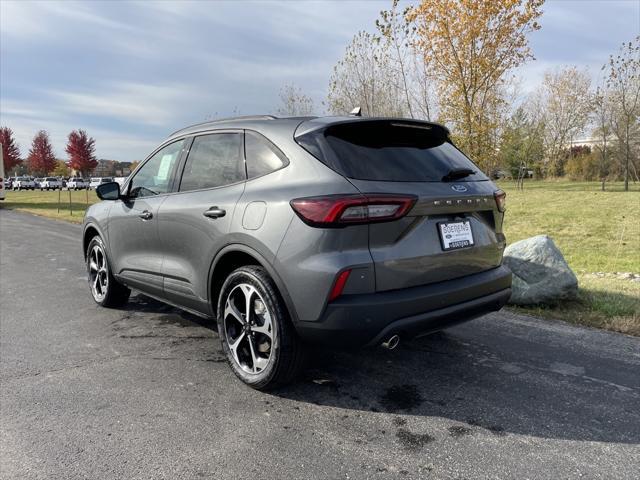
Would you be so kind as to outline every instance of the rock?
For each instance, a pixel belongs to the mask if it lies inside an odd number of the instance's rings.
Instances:
[[[520,305],[545,304],[554,304],[562,300],[576,299],[578,283],[577,278],[566,262],[562,254],[556,246],[551,238],[545,235],[539,235],[509,245],[504,251],[504,263],[513,273],[512,295],[509,303]]]

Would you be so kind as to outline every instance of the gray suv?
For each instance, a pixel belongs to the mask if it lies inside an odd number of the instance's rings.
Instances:
[[[396,346],[399,340],[429,333],[501,308],[510,297],[511,273],[501,265],[505,239],[502,230],[505,195],[450,140],[448,130],[440,125],[407,119],[344,117],[277,118],[270,116],[254,116],[203,123],[174,132],[131,175],[122,186],[114,182],[98,186],[97,194],[104,201],[88,208],[84,221],[83,244],[92,296],[102,306],[115,307],[127,302],[131,288],[200,316],[217,320],[218,333],[231,368],[241,380],[259,390],[288,383],[302,367],[306,344],[317,343],[334,346]]]

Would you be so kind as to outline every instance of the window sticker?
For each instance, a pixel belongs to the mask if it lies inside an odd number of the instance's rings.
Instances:
[[[158,170],[157,177],[158,181],[166,181],[168,178],[169,172],[174,156],[173,154],[166,154],[161,158],[161,163]]]

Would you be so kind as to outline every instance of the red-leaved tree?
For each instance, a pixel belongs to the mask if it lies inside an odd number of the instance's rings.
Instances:
[[[0,143],[2,146],[2,150],[4,167],[4,171],[6,175],[10,174],[12,168],[21,163],[19,147],[15,142],[12,130],[7,127],[0,127]]]
[[[69,166],[84,176],[88,174],[96,167],[98,163],[94,154],[95,150],[95,140],[87,135],[86,131],[82,130],[77,131],[73,130],[68,137],[68,142],[66,147],[66,151],[69,156]]]
[[[45,176],[56,167],[56,160],[54,155],[52,146],[49,140],[49,136],[47,132],[41,129],[34,137],[27,161],[29,171],[34,175]]]

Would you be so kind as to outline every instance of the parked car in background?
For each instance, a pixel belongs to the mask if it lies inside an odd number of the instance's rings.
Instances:
[[[281,118],[264,116],[221,120],[188,127],[171,135],[148,157],[122,187],[116,182],[98,185],[97,194],[104,202],[89,206],[84,217],[83,242],[90,291],[96,303],[109,308],[125,304],[132,288],[208,318],[216,318],[221,345],[233,372],[245,383],[260,390],[290,382],[302,365],[308,342],[334,346],[382,346],[394,349],[401,339],[430,333],[501,308],[511,296],[511,272],[501,264],[506,241],[502,229],[506,196],[479,168],[452,143],[447,129],[441,125],[409,119],[342,117]]]
[[[25,176],[20,176],[15,179],[12,183],[12,190],[33,190],[36,188],[36,184],[33,178]]]
[[[98,186],[104,183],[114,182],[112,177],[94,177],[90,179],[89,187],[90,189],[94,189]]]
[[[117,182],[120,186],[123,186],[126,181],[128,177],[114,177],[113,181]]]
[[[40,183],[45,179],[41,177],[37,177],[33,178],[33,179],[35,186],[35,188],[40,188]]]
[[[70,190],[74,190],[87,189],[89,185],[87,181],[84,178],[80,177],[70,177],[68,181],[66,183],[67,188]]]
[[[61,180],[55,177],[46,177],[40,180],[39,186],[41,190],[51,190],[62,189],[62,184]]]

